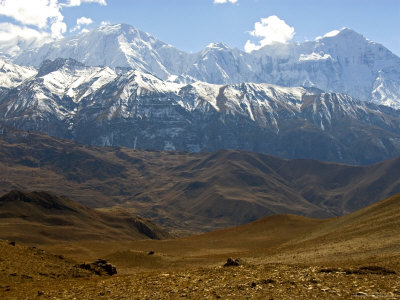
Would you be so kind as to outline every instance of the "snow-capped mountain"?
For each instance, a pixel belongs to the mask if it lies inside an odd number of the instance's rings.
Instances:
[[[329,92],[345,93],[362,100],[369,100],[396,108],[400,108],[400,59],[383,46],[369,40],[352,30],[346,28],[309,42],[268,45],[259,50],[248,53],[236,49],[232,49],[222,43],[212,43],[198,53],[186,53],[158,40],[150,35],[127,25],[120,24],[116,25],[105,25],[86,33],[62,39],[22,53],[13,60],[18,64],[39,66],[45,59],[72,58],[90,66],[128,67],[138,70],[151,73],[164,80],[187,83],[201,81],[217,84],[235,84],[243,82],[268,83],[284,86],[299,86],[316,87]]]
[[[400,113],[390,108],[357,100],[347,95],[324,92],[315,88],[295,87],[288,88],[269,84],[246,83],[227,85],[220,85],[198,82],[187,84],[164,81],[151,74],[136,70],[111,69],[107,67],[87,67],[71,59],[58,59],[53,61],[46,61],[40,66],[37,75],[25,80],[19,85],[0,94],[0,114],[4,123],[21,129],[42,131],[58,137],[74,139],[88,144],[103,145],[116,145],[144,149],[196,151],[210,151],[223,148],[264,152],[290,158],[302,157],[362,164],[378,161],[400,154]]]
[[[48,43],[37,49],[31,49],[18,56],[15,60],[16,64],[39,66],[45,59],[53,60],[57,58],[72,58],[89,66],[127,67],[151,73],[162,78],[166,79],[172,74],[176,74],[180,73],[180,64],[184,65],[190,55],[186,54],[171,46],[158,40],[147,33],[138,30],[131,26],[124,24],[116,25],[104,25],[87,33],[83,33],[77,36],[70,36],[52,43]]]
[[[361,35],[350,29],[345,28],[310,42],[269,45],[253,53],[262,61],[261,66],[266,68],[266,72],[261,76],[265,81],[287,86],[293,85],[314,86],[324,90],[345,93],[362,100],[371,100],[379,104],[385,104],[400,108],[399,93],[395,86],[400,83],[400,58],[381,45],[370,41]]]

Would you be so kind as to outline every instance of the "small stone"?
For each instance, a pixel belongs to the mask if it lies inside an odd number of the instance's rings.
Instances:
[[[274,280],[270,278],[269,279],[263,280],[262,283],[265,284],[271,284],[275,283],[275,280]]]
[[[11,241],[10,243],[9,241],[9,245],[14,246],[16,245],[16,242],[15,241]]]
[[[148,255],[154,255],[156,253],[154,251],[150,251],[149,250]]]
[[[251,285],[252,288],[255,288],[256,287],[256,283],[254,282],[252,282]]]

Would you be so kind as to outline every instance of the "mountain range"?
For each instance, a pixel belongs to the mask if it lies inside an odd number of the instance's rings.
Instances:
[[[287,158],[309,158],[354,164],[370,164],[400,155],[400,116],[399,109],[400,59],[383,46],[368,40],[358,33],[346,28],[309,42],[268,45],[259,50],[247,53],[220,43],[211,44],[199,53],[185,53],[128,25],[103,25],[87,33],[69,37],[17,54],[12,61],[0,59],[0,112],[3,124],[26,130],[40,131],[56,137],[71,139],[91,145],[110,146],[125,146],[137,149],[175,150],[195,152],[223,149],[237,149],[267,153]]]
[[[164,80],[189,83],[199,81],[217,84],[235,84],[244,82],[267,83],[290,87],[297,86],[316,87],[327,92],[345,93],[362,100],[369,100],[396,108],[400,108],[400,58],[395,55],[382,45],[372,42],[353,30],[347,28],[328,34],[313,41],[271,44],[251,53],[229,48],[225,43],[212,43],[198,53],[187,53],[163,42],[146,33],[126,24],[102,26],[89,32],[48,43],[39,48],[24,51],[13,58],[14,62],[21,65],[32,65],[38,67],[45,59],[72,58],[89,66],[127,67],[150,73]]]

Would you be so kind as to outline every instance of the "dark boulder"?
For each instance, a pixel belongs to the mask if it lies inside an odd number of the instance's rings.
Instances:
[[[79,265],[79,267],[83,269],[88,270],[98,275],[102,275],[104,274],[112,276],[112,275],[117,274],[117,271],[115,266],[107,262],[106,260],[102,259],[98,259],[98,260],[92,263],[84,263]]]
[[[228,258],[226,264],[225,262],[224,267],[235,266],[239,266],[240,264],[240,260],[239,258],[235,259],[231,258]]]

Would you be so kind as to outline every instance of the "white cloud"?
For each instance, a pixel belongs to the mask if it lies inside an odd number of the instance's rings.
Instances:
[[[262,18],[260,22],[256,22],[254,26],[254,30],[249,33],[253,36],[261,39],[257,45],[249,40],[245,43],[245,51],[250,52],[254,50],[258,50],[266,45],[271,44],[277,42],[281,43],[285,43],[291,40],[295,34],[294,28],[286,24],[286,22],[278,17],[274,15],[267,18]]]
[[[0,52],[7,54],[12,56],[18,54],[21,50],[26,49],[39,47],[43,44],[52,40],[51,34],[47,32],[33,29],[25,26],[19,26],[14,24],[8,23],[0,23]]]
[[[0,0],[0,15],[6,16],[13,19],[22,25],[21,26],[9,23],[0,23],[0,28],[2,36],[2,44],[10,45],[16,41],[17,36],[21,37],[21,33],[25,38],[30,36],[25,34],[30,32],[33,38],[44,36],[55,39],[62,38],[67,29],[67,25],[64,21],[64,17],[61,10],[66,7],[79,6],[85,3],[96,3],[100,5],[107,5],[106,0]],[[89,25],[94,21],[84,17],[77,20],[77,25],[81,30],[81,26]],[[5,37],[9,37],[6,42]],[[29,28],[33,26],[34,28]]]
[[[70,7],[75,6],[79,6],[84,3],[96,3],[100,5],[106,6],[107,5],[106,0],[67,0],[69,1],[65,4],[62,5],[64,6],[68,6]]]
[[[66,30],[66,25],[63,21],[64,17],[61,13],[59,4],[57,0],[0,0],[0,14],[14,19],[19,22],[25,25],[32,25],[42,29],[49,28],[49,24],[53,36],[57,38],[61,36]]]
[[[89,25],[93,23],[93,20],[90,18],[84,17],[80,17],[82,18],[77,19],[76,23],[78,24],[76,25]]]
[[[224,4],[229,3],[234,4],[238,2],[238,0],[214,0],[214,4]]]

